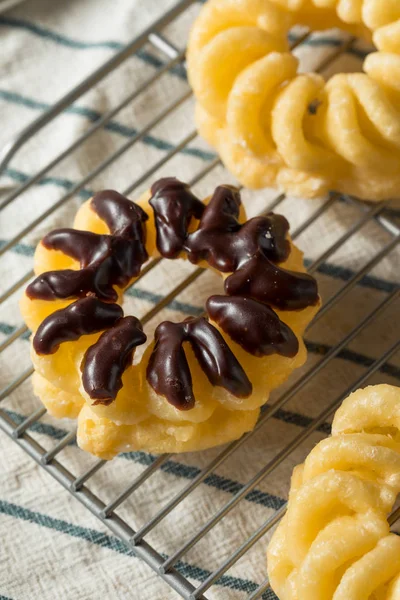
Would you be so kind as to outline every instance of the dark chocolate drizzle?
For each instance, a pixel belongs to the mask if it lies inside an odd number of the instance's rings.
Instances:
[[[154,183],[151,188],[151,192],[152,196],[149,202],[152,207],[154,212],[156,231],[156,239],[157,247],[163,257],[171,259],[177,257],[182,250],[191,218],[200,219],[204,211],[204,204],[193,195],[188,185],[174,178],[170,177],[161,179]]]
[[[286,259],[290,250],[289,244],[285,237],[289,227],[285,218],[271,213],[267,216],[254,217],[241,226],[238,220],[241,202],[238,190],[230,186],[218,186],[215,191],[205,211],[196,231],[188,235],[185,245],[189,260],[194,263],[204,260],[219,271],[226,272],[233,272],[258,251],[262,251],[273,260],[282,261]]]
[[[207,300],[206,309],[209,317],[220,326],[223,331],[234,341],[244,348],[248,352],[259,357],[274,354],[279,354],[286,357],[293,357],[297,354],[299,346],[297,338],[291,329],[279,319],[278,315],[264,303],[246,297],[214,295]]]
[[[192,385],[192,378],[183,347],[183,342],[189,342],[200,365],[213,386],[222,386],[235,396],[242,397],[250,396],[252,390],[252,386],[243,369],[218,330],[202,317],[191,317],[180,323],[174,323],[167,321],[160,324],[155,331],[155,345],[147,367],[147,378],[150,384],[157,393],[166,397],[167,401],[180,410],[188,410],[193,408],[195,401]]]
[[[318,303],[318,292],[316,280],[308,274],[291,271],[281,268],[270,261],[262,254],[258,253],[225,280],[224,289],[228,295],[240,295],[249,297],[271,305],[282,310],[299,310]]]
[[[91,334],[102,331],[111,327],[123,316],[122,308],[116,304],[107,304],[93,297],[89,297],[79,300],[62,309],[56,311],[44,319],[34,335],[33,342],[33,347],[37,354],[44,355],[55,353],[59,347],[63,342],[74,341],[85,335]]]
[[[253,355],[262,356],[277,353],[291,358],[298,352],[298,341],[289,327],[282,322],[268,304],[283,310],[301,309],[319,302],[316,281],[307,274],[288,271],[277,264],[286,260],[291,249],[287,236],[289,225],[285,218],[272,213],[251,219],[242,225],[239,221],[241,200],[238,189],[228,185],[217,187],[208,204],[204,204],[194,196],[187,185],[173,178],[164,178],[152,185],[150,203],[154,212],[158,250],[165,258],[176,258],[184,250],[192,263],[203,261],[218,270],[230,274],[225,281],[225,290],[230,296],[212,296],[207,302],[208,314],[232,339]],[[103,235],[71,229],[59,229],[46,236],[42,243],[49,249],[59,250],[80,262],[80,270],[51,271],[38,276],[26,291],[29,297],[47,300],[87,296],[45,318],[32,341],[37,354],[49,354],[55,352],[60,344],[91,333],[104,331],[96,343],[87,350],[81,366],[83,386],[94,402],[108,405],[115,399],[122,384],[122,374],[131,361],[135,348],[147,340],[140,323],[135,317],[124,317],[119,305],[103,303],[100,299],[111,303],[118,298],[113,286],[123,287],[139,273],[142,265],[148,257],[145,246],[145,229],[146,213],[138,206],[116,192],[107,190],[95,195],[91,202],[91,207],[108,226],[111,235]],[[205,319],[192,317],[180,323],[163,322],[156,328],[155,345],[147,367],[147,379],[155,391],[180,410],[192,409],[195,402],[190,371],[183,347],[184,342],[189,342],[200,365],[212,385],[223,387],[236,396],[245,397],[251,394],[252,386],[243,369],[218,330]],[[188,231],[193,218],[199,221],[196,231]]]
[[[148,258],[145,246],[145,232],[143,224],[148,218],[145,212],[137,205],[117,192],[106,190],[95,195],[91,202],[92,208],[109,227],[111,234],[100,234],[72,229],[58,229],[45,236],[41,243],[48,249],[58,250],[80,262],[80,271],[70,269],[51,271],[41,274],[28,286],[26,293],[31,298],[46,300],[60,298],[83,297],[91,293],[105,301],[114,302],[119,297],[113,286],[125,287],[131,279],[139,274],[142,265]]]
[[[178,222],[170,219],[171,229],[163,231],[163,244],[157,248],[164,257],[163,248],[167,245],[166,236],[171,235],[174,241],[176,253],[185,250],[190,261],[196,264],[203,260],[216,269],[223,272],[232,273],[225,281],[225,291],[230,295],[248,296],[284,310],[302,309],[318,302],[317,286],[314,278],[306,274],[286,270],[275,265],[286,260],[290,252],[290,244],[287,238],[289,224],[283,216],[272,214],[253,218],[243,224],[238,223],[241,202],[239,191],[232,186],[218,186],[201,216],[197,230],[186,234],[185,240],[181,231],[179,236],[170,232],[181,226],[184,219],[181,212]],[[163,220],[165,207],[170,202],[179,203],[181,194],[186,198],[186,185],[176,180],[174,187],[170,179],[158,181],[153,187],[157,192],[158,203],[156,220]],[[181,206],[186,207],[186,199]],[[164,202],[159,201],[164,197]]]
[[[81,365],[83,387],[91,398],[95,400],[92,405],[102,404],[106,406],[113,402],[122,386],[122,375],[131,362],[136,347],[144,343],[147,338],[143,332],[141,323],[136,317],[128,316],[121,319],[110,329],[101,334],[97,342],[88,348]]]
[[[182,223],[188,223],[192,215],[192,205],[187,198],[187,185],[171,178],[159,181],[151,188],[156,190],[157,207],[155,211],[156,224],[168,221],[169,229],[163,229],[161,246],[157,236],[157,246],[161,255],[170,258],[164,251],[164,247],[171,243],[168,236],[172,238],[176,256],[185,249],[189,259],[194,263],[204,260],[217,269],[224,272],[234,271],[260,249],[272,260],[280,262],[286,259],[290,251],[290,245],[286,238],[289,226],[285,218],[271,213],[266,216],[256,217],[243,224],[239,223],[241,201],[238,189],[228,185],[218,186],[207,205],[203,205],[199,200],[194,199],[204,207],[199,213],[201,218],[197,230],[190,233],[182,228]],[[174,209],[172,218],[169,203]],[[187,209],[189,211],[185,218],[184,213]],[[154,209],[153,197],[150,201]],[[180,206],[180,210],[175,209],[176,205]],[[191,194],[191,203],[195,197]],[[179,218],[174,217],[178,214]]]
[[[94,195],[91,201],[91,206],[94,211],[107,225],[111,233],[128,239],[140,241],[144,246],[145,238],[142,224],[149,218],[144,210],[138,205],[121,194],[113,190],[104,190]]]

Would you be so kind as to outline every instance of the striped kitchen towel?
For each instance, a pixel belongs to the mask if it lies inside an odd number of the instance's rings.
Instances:
[[[154,177],[174,175],[188,181],[216,160],[213,151],[194,134],[193,106],[182,66],[175,66],[137,96],[92,136],[12,202],[0,213],[0,247],[12,244],[0,260],[0,285],[4,293],[30,274],[35,243],[52,227],[69,226],[80,203],[98,189],[134,187],[133,198],[152,182],[147,170],[158,164]],[[0,431],[0,597],[14,600],[95,599],[171,600],[179,596],[11,440]],[[166,11],[178,4],[172,0],[115,0],[111,3],[104,0],[28,0],[0,16],[0,148],[127,44]],[[314,417],[363,373],[395,341],[398,306],[394,303],[361,335],[339,352],[335,360],[225,462],[145,538],[162,556],[170,555],[242,489],[244,485],[292,439],[310,425]],[[31,138],[18,151],[0,172],[0,201],[5,199],[92,127],[111,109],[155,75],[167,59],[161,49],[146,44]],[[287,460],[254,487],[176,566],[196,587],[286,501],[291,469],[319,439],[329,432],[329,423],[323,423]],[[343,336],[399,286],[399,251],[395,249],[375,266],[307,334],[310,366],[318,363]],[[215,449],[206,452],[170,457],[117,511],[136,530],[197,475],[220,451]],[[378,222],[371,220],[318,266],[317,273],[325,303],[393,238]],[[337,200],[315,224],[301,232],[298,242],[309,264],[352,227],[368,208]],[[266,576],[266,535],[205,594],[212,600],[244,599]],[[140,316],[152,309],[193,267],[177,262],[160,265],[127,294],[127,310]],[[91,478],[89,488],[105,502],[111,501],[156,458],[137,451],[117,458]],[[214,274],[206,272],[148,323],[149,334],[163,317],[177,320],[189,314],[200,314],[206,297],[220,285]],[[337,30],[313,35],[296,50],[304,70],[314,70],[322,60],[336,55],[346,39]],[[27,332],[10,344],[0,357],[0,385],[3,390],[30,365]],[[2,401],[1,408],[17,423],[39,407],[27,379]],[[186,1],[162,34],[180,50],[185,44],[189,27],[199,9],[199,3]],[[30,433],[44,448],[51,448],[75,424],[44,417],[30,427]],[[22,288],[17,288],[0,307],[0,345],[22,326],[17,302]],[[286,198],[278,205],[296,230],[325,202]],[[359,42],[349,46],[325,71],[327,76],[336,71],[359,70],[368,48]],[[63,450],[59,460],[76,475],[94,462],[72,443]],[[219,164],[194,186],[199,195],[209,194],[217,183],[234,181]],[[242,194],[249,214],[255,214],[276,197],[275,189]],[[370,380],[400,383],[400,357],[392,357]],[[138,133],[158,115],[175,105],[170,115],[138,137]],[[97,167],[126,145],[127,149],[103,169]],[[399,215],[393,209],[389,216],[395,220]],[[293,41],[301,33],[293,31]]]

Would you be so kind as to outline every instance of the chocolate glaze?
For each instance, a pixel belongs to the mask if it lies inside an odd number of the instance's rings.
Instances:
[[[186,246],[189,260],[194,263],[204,260],[217,270],[224,272],[233,272],[244,264],[253,256],[260,251],[272,259],[284,260],[288,255],[290,247],[284,237],[278,241],[271,232],[275,228],[283,228],[286,218],[272,214],[264,217],[256,217],[248,221],[237,230],[225,232],[221,230],[215,230],[201,227],[201,222],[198,230],[189,236]]]
[[[232,186],[226,185],[218,186],[206,207],[190,193],[188,197],[188,186],[173,178],[160,179],[152,187],[153,196],[150,201],[155,211],[157,234],[157,246],[161,255],[170,258],[176,257],[184,248],[188,254],[188,259],[195,263],[205,260],[214,267],[221,271],[227,272],[235,270],[238,266],[260,249],[272,260],[279,262],[286,259],[291,248],[286,238],[289,226],[285,218],[272,213],[264,217],[257,217],[242,225],[238,221],[240,211],[241,201],[238,189]],[[187,233],[187,225],[193,215],[201,219],[196,231]],[[165,250],[173,245],[174,253]],[[194,209],[199,210],[196,215]]]
[[[62,309],[56,311],[43,320],[36,332],[33,339],[33,346],[36,353],[40,355],[47,355],[56,352],[62,342],[74,341],[85,335],[99,332],[113,326],[123,315],[122,308],[118,305],[105,303],[93,297],[88,297],[79,300]]]
[[[41,243],[48,249],[60,251],[80,262],[80,270],[76,271],[68,269],[51,271],[41,274],[28,286],[26,293],[31,298],[46,300],[58,298],[83,297],[90,293],[106,301],[116,301],[118,296],[113,286],[125,287],[131,279],[139,274],[142,265],[148,258],[145,246],[145,232],[142,224],[148,217],[140,207],[116,192],[107,190],[95,195],[91,202],[92,209],[106,222],[111,232],[110,236],[72,229],[58,229],[45,236]]]
[[[192,385],[192,378],[183,347],[184,342],[190,342],[195,355],[207,377],[212,385],[223,387],[236,396],[245,397],[251,394],[252,386],[243,369],[217,329],[212,326],[204,317],[191,317],[180,323],[174,323],[167,321],[160,324],[155,331],[155,346],[149,361],[147,369],[147,380],[157,393],[166,397],[167,401],[180,410],[188,410],[193,408],[195,401]]]
[[[75,260],[89,264],[97,261],[101,259],[107,249],[107,239],[109,236],[96,234],[91,232],[78,230],[71,228],[63,228],[54,230],[49,233],[42,239],[42,243],[47,249],[58,250],[69,256]]]
[[[232,232],[240,229],[240,224],[238,220],[240,212],[241,200],[239,191],[236,187],[228,185],[220,185],[215,190],[208,203],[205,207],[205,210],[199,225],[199,230],[220,230],[224,232]]]
[[[147,338],[143,332],[141,323],[136,317],[128,316],[121,319],[99,337],[98,341],[87,350],[81,365],[83,387],[91,398],[95,400],[93,404],[109,405],[116,397],[122,386],[122,375],[131,362],[136,347],[144,343]]]
[[[219,325],[231,338],[248,352],[259,357],[277,353],[283,356],[292,357],[298,353],[298,341],[292,330],[280,320],[277,314],[265,304],[249,298],[234,296],[228,296],[214,295],[207,300],[206,309],[209,317]]]
[[[155,218],[157,247],[161,255],[166,258],[176,258],[182,250],[184,242],[187,236],[187,232],[190,221],[193,217],[200,219],[204,210],[204,204],[192,194],[188,185],[174,178],[170,177],[161,179],[154,183],[151,188],[151,192],[152,196],[149,202],[153,209]]]
[[[168,229],[163,228],[162,245],[158,242],[158,249],[163,256],[168,256],[163,252],[168,243],[168,237],[172,235],[176,256],[183,248],[191,262],[197,263],[203,260],[216,269],[223,272],[232,273],[225,282],[225,291],[231,295],[249,296],[282,309],[300,309],[318,302],[317,284],[310,275],[285,270],[275,264],[286,260],[290,252],[290,244],[287,238],[289,224],[284,217],[271,213],[265,216],[256,217],[241,225],[238,221],[241,201],[239,191],[231,186],[218,186],[201,216],[197,230],[186,234],[185,239],[182,230],[179,238]],[[158,206],[157,219],[161,220],[170,218],[164,215],[169,201],[179,205],[181,193],[185,198],[187,186],[176,180],[159,180],[153,187],[159,196],[166,201]],[[181,202],[182,211],[186,212],[186,199]],[[184,223],[184,218],[180,212],[179,224]]]
[[[230,186],[219,186],[215,191],[205,211],[196,231],[188,235],[185,245],[189,260],[194,263],[204,260],[219,271],[226,272],[231,272],[237,269],[252,256],[260,250],[272,260],[281,261],[286,259],[290,250],[290,245],[286,239],[286,235],[289,227],[287,220],[281,216],[271,214],[254,218],[241,225],[238,220],[241,201],[238,190]]]
[[[308,274],[290,271],[281,268],[271,262],[259,252],[225,280],[224,287],[227,294],[236,296],[241,295],[255,299],[283,310],[297,310],[305,308],[318,302],[318,293],[316,280]]]
[[[203,260],[218,270],[230,274],[225,281],[225,289],[229,296],[212,296],[207,303],[208,313],[232,339],[253,355],[260,356],[276,353],[290,357],[298,352],[298,342],[293,333],[266,304],[289,310],[301,309],[318,302],[316,282],[311,276],[283,269],[276,264],[286,260],[291,249],[287,236],[289,225],[285,218],[272,214],[251,219],[243,225],[239,223],[241,201],[239,191],[231,186],[218,186],[206,207],[193,195],[187,185],[173,178],[158,180],[152,187],[150,203],[154,211],[158,248],[162,257],[175,258],[184,250],[193,264]],[[103,235],[71,229],[59,229],[46,236],[42,242],[46,248],[60,251],[79,262],[80,270],[64,270],[47,272],[37,277],[27,290],[28,296],[47,300],[87,296],[45,319],[34,336],[33,345],[38,354],[54,353],[61,343],[78,339],[83,335],[105,330],[96,343],[87,350],[81,366],[84,389],[95,402],[107,405],[115,399],[122,384],[122,374],[132,359],[135,348],[147,340],[140,323],[135,317],[123,317],[122,309],[115,304],[106,304],[99,299],[113,302],[118,298],[113,286],[123,287],[140,272],[141,266],[147,258],[144,223],[148,217],[142,209],[116,192],[107,190],[95,195],[90,206],[108,226],[111,234]],[[205,319],[192,317],[181,323],[163,322],[155,331],[156,343],[147,367],[147,378],[153,389],[181,411],[192,408],[195,402],[190,371],[183,347],[184,342],[189,342],[200,365],[211,383],[223,387],[236,396],[243,397],[251,394],[252,386],[243,369],[218,330]],[[196,231],[187,232],[193,217],[199,221]]]
[[[137,240],[145,244],[145,239],[142,223],[148,220],[148,216],[140,206],[114,190],[104,190],[94,195],[91,201],[91,207],[96,213],[107,225],[111,233],[132,240]]]

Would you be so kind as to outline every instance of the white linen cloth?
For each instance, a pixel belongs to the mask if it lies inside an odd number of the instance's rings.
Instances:
[[[96,519],[0,431],[0,597],[14,600],[95,599],[172,600],[178,596]],[[104,0],[29,0],[0,16],[0,147],[173,5],[173,0],[115,0],[111,3]],[[145,538],[161,553],[170,555],[225,503],[326,405],[347,388],[398,336],[398,305],[394,304],[323,371],[315,384],[303,390],[260,431],[190,495],[188,499]],[[4,244],[63,195],[78,181],[129,139],[144,125],[188,88],[181,72],[175,69],[115,116],[107,126],[0,214],[0,244]],[[0,200],[63,150],[102,115],[154,73],[163,55],[146,46],[22,147],[0,178]],[[31,268],[34,244],[52,227],[69,226],[79,205],[94,189],[113,188],[122,191],[194,129],[191,99],[177,111],[21,240],[0,260],[0,284],[3,292]],[[328,430],[326,425],[310,436],[272,475],[263,480],[224,520],[185,556],[179,568],[196,586],[272,514],[287,496],[291,469]],[[313,364],[399,284],[399,253],[395,251],[384,260],[306,335],[310,351],[309,364]],[[207,452],[173,457],[116,511],[137,529],[204,467],[219,450],[214,449]],[[318,276],[325,302],[391,238],[378,224],[372,222],[320,266]],[[205,595],[213,600],[245,598],[266,575],[266,536]],[[355,222],[360,209],[339,202],[298,239],[308,261],[315,258]],[[165,262],[148,277],[144,278],[128,298],[127,308],[140,317],[192,270],[192,266]],[[105,501],[113,500],[154,458],[140,452],[115,459],[91,479],[88,486]],[[161,318],[181,319],[188,314],[199,313],[206,297],[221,285],[215,276],[207,272],[148,324],[150,334]],[[158,171],[156,176],[170,174],[188,180],[203,168],[213,152],[198,138]],[[2,389],[30,364],[27,335],[13,343],[0,358],[0,382]],[[336,51],[342,35],[336,31],[312,38],[299,52],[304,68],[312,69],[326,56]],[[39,405],[28,380],[0,405],[17,423]],[[45,417],[29,431],[45,448],[50,448],[73,425]],[[0,343],[22,324],[18,308],[19,289],[0,309]],[[294,229],[324,201],[305,201],[288,198],[279,207],[289,218]],[[179,47],[183,47],[198,6],[194,5],[163,32]],[[80,474],[93,460],[71,444],[59,458],[73,473]],[[358,43],[326,71],[359,70],[363,50]],[[233,180],[220,166],[195,187],[199,194],[208,195],[218,183]],[[249,213],[254,214],[276,196],[276,190],[243,194]],[[397,356],[370,380],[399,383],[400,363]],[[150,183],[145,180],[131,198]]]

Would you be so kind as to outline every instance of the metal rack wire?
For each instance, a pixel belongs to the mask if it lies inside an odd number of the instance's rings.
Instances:
[[[61,463],[62,450],[75,439],[75,433],[69,433],[48,451],[40,445],[29,430],[45,415],[46,410],[40,407],[18,424],[6,411],[0,409],[0,428],[7,434],[47,472],[90,511],[185,599],[203,599],[210,588],[280,520],[285,510],[284,504],[196,587],[179,570],[179,560],[267,477],[273,473],[315,431],[321,428],[348,394],[366,382],[400,351],[400,340],[396,340],[375,360],[370,360],[361,376],[356,376],[347,387],[314,417],[309,419],[300,432],[288,444],[283,441],[281,449],[252,477],[180,547],[178,539],[176,551],[166,558],[146,540],[146,536],[230,457],[245,447],[249,440],[303,390],[317,381],[320,373],[356,339],[382,318],[386,311],[399,301],[400,287],[395,285],[372,310],[353,325],[351,329],[314,364],[307,364],[301,376],[283,391],[278,392],[273,403],[267,405],[254,431],[223,448],[213,460],[164,505],[157,507],[152,518],[135,530],[127,520],[118,515],[117,510],[142,484],[156,473],[172,457],[164,455],[157,458],[113,500],[107,502],[92,492],[89,486],[91,480],[106,462],[98,459],[85,471],[74,474]],[[82,144],[171,69],[184,65],[184,53],[162,35],[162,30],[188,9],[195,0],[183,0],[74,89],[11,141],[0,155],[0,174],[24,145],[64,110],[146,44],[150,44],[165,56],[165,62],[122,101],[98,120],[83,134],[4,199],[0,208],[4,209],[27,192],[64,159],[72,155]],[[400,239],[400,229],[386,203],[371,206],[333,194],[293,231],[293,238],[297,238],[316,225],[333,207],[350,206],[356,210],[352,225],[308,266],[309,272],[319,276],[322,267],[334,253],[367,225],[375,221],[385,233],[387,240],[358,271],[351,274],[340,288],[327,298],[313,325],[334,311],[342,299],[394,250]],[[149,123],[126,141],[121,147],[88,173],[71,189],[0,248],[1,257],[45,219],[56,212],[107,167],[148,134],[189,98],[191,93],[188,88],[181,96],[155,115]],[[151,178],[153,174],[193,141],[198,134],[193,130],[129,186],[123,193],[130,194]],[[196,269],[156,304],[141,320],[146,324],[201,275],[203,269]],[[12,395],[33,373],[29,367],[0,390],[0,401]],[[190,183],[195,185],[220,165],[218,158],[211,158],[202,169],[192,175]],[[1,295],[0,304],[10,299],[33,276],[30,270]],[[250,592],[249,599],[275,598],[266,579]],[[26,334],[27,328],[22,325],[0,343],[0,351],[4,351]],[[355,41],[351,38],[333,51],[320,67],[323,71]],[[265,208],[266,212],[280,207],[285,201],[285,195],[280,195]],[[143,269],[142,278],[153,269],[161,260],[154,260]],[[294,45],[301,45],[308,38],[306,34],[297,38]],[[393,523],[399,515],[397,510],[392,517]]]

